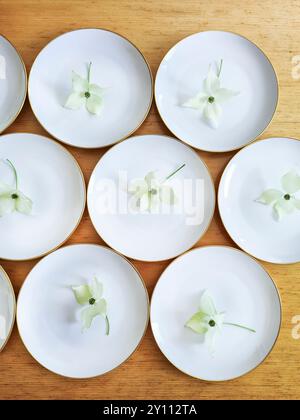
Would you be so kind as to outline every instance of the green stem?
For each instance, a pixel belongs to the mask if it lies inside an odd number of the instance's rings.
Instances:
[[[14,174],[15,180],[15,187],[17,191],[18,189],[18,177],[16,169],[12,162],[8,159],[5,160],[8,162],[12,169]]]
[[[88,68],[88,79],[87,79],[89,84],[90,84],[90,80],[91,68],[92,64],[90,61]]]
[[[106,324],[106,335],[109,335],[110,329],[110,325],[109,320],[107,314],[105,318]]]
[[[169,180],[169,179],[182,169],[187,165],[185,164],[182,165],[168,176],[165,178],[165,181]]]
[[[220,76],[222,71],[223,63],[223,58],[220,63],[220,65],[218,73],[218,79]]]
[[[233,323],[224,323],[224,325],[237,327],[240,328],[247,330],[251,332],[255,333],[257,332],[253,329],[237,324]]]

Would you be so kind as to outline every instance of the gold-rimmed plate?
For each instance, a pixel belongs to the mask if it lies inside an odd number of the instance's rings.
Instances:
[[[27,92],[27,75],[24,63],[20,55],[13,45],[4,36],[0,34],[0,133],[4,131],[7,127],[11,125],[20,112],[24,104]]]
[[[55,138],[65,143],[82,148],[99,148],[113,144],[127,137],[139,127],[146,117],[150,109],[153,97],[153,82],[150,68],[144,56],[132,43],[122,36],[110,31],[102,29],[81,29],[66,33],[54,39],[40,52],[34,62],[30,72],[28,91],[31,106],[35,115],[43,127]],[[87,80],[88,68],[91,62],[90,83],[95,84],[102,88],[102,110],[100,115],[92,115],[86,108],[85,102],[80,109],[74,110],[67,109],[64,105],[72,91],[72,71]],[[88,96],[89,92],[80,92]]]
[[[0,265],[0,352],[2,351],[8,341],[12,331],[15,322],[16,304],[15,296],[13,288],[9,278],[7,274]]]

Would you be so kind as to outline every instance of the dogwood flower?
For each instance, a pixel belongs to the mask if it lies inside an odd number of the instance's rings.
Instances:
[[[221,74],[223,63],[222,59],[219,68],[217,72],[213,71],[212,65],[209,66],[209,70],[208,75],[203,84],[203,90],[193,97],[184,103],[182,106],[198,110],[202,113],[204,118],[213,128],[217,128],[219,125],[219,120],[222,114],[222,109],[221,105],[233,97],[238,95],[240,93],[235,91],[223,88],[221,88],[220,76]]]
[[[173,176],[179,171],[184,168],[185,164],[183,164],[177,169],[168,176],[162,181],[157,178],[155,171],[150,172],[142,179],[138,179],[131,181],[128,190],[134,197],[135,206],[139,208],[142,211],[152,211],[156,209],[160,203],[163,203],[171,206],[175,204],[177,199],[174,190],[170,186],[163,184]]]
[[[15,211],[28,215],[31,213],[33,204],[30,198],[26,197],[18,188],[18,177],[17,172],[15,167],[10,160],[6,159],[7,163],[9,164],[13,171],[15,180],[15,185],[11,186],[4,183],[0,182],[0,217],[4,216],[5,214],[9,214]]]
[[[281,178],[281,184],[283,191],[275,189],[269,189],[262,193],[262,194],[256,201],[263,204],[273,206],[274,215],[276,220],[280,221],[284,215],[293,213],[295,209],[296,210],[300,210],[300,199],[295,198],[295,193],[300,192],[300,177],[296,171],[290,171]]]
[[[97,85],[90,83],[90,78],[92,62],[88,67],[88,74],[87,79],[82,78],[82,77],[73,71],[72,76],[72,84],[73,90],[65,103],[65,107],[74,110],[81,108],[85,103],[87,111],[93,114],[100,115],[103,105],[103,89]]]
[[[81,312],[81,320],[83,329],[89,329],[91,325],[93,320],[96,316],[100,315],[104,317],[106,322],[106,335],[109,335],[110,330],[110,326],[109,321],[107,314],[107,304],[106,299],[102,298],[103,292],[103,285],[99,282],[97,278],[95,278],[90,284],[86,284],[72,287],[76,300],[78,304],[85,307]]]
[[[256,331],[247,327],[242,326],[242,325],[224,322],[225,318],[225,312],[218,312],[216,309],[212,298],[208,291],[205,291],[202,296],[200,302],[199,311],[194,314],[187,322],[185,326],[189,328],[196,333],[205,336],[205,342],[209,347],[211,352],[214,353],[215,349],[215,344],[217,336],[220,334],[224,325],[238,327],[249,331],[255,333]]]

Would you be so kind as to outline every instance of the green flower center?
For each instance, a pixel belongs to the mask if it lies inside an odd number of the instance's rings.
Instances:
[[[286,194],[285,196],[284,194],[284,199],[288,201],[291,199],[291,198],[290,194]]]
[[[214,320],[210,320],[209,322],[209,326],[211,327],[215,327],[216,326],[216,322]]]
[[[208,98],[208,102],[211,104],[215,102],[215,98],[211,96]]]
[[[90,98],[91,94],[87,91],[88,92],[84,92],[86,93],[84,94],[86,98]]]
[[[150,194],[155,195],[157,194],[157,189],[153,189],[155,188],[151,189],[150,189],[149,193],[150,191]]]
[[[11,198],[15,200],[19,198],[18,194],[15,193],[11,195]]]
[[[89,304],[92,305],[94,305],[96,301],[94,298],[90,298],[89,300]]]

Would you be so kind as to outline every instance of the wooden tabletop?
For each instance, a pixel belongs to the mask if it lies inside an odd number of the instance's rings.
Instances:
[[[261,138],[273,136],[286,136],[300,138],[300,81],[292,77],[292,58],[300,54],[300,2],[292,0],[221,0],[153,0],[148,2],[143,0],[21,0],[7,1],[0,0],[0,30],[19,50],[29,71],[34,59],[38,53],[51,39],[64,32],[81,27],[100,27],[115,31],[127,37],[140,48],[148,60],[154,75],[161,60],[170,47],[183,38],[193,33],[211,29],[228,30],[242,34],[262,47],[274,65],[280,82],[280,102],[273,122]],[[228,383],[206,383],[186,376],[170,364],[159,350],[153,338],[150,327],[138,351],[124,364],[112,372],[101,377],[89,380],[69,380],[52,374],[39,365],[26,351],[15,327],[10,340],[0,356],[0,399],[201,399],[221,399],[300,398],[300,341],[292,339],[292,317],[300,313],[300,264],[288,266],[278,266],[264,263],[265,267],[278,285],[283,301],[283,325],[277,345],[267,360],[253,372],[242,378]],[[48,135],[38,123],[27,101],[24,108],[15,122],[5,133],[26,132]],[[235,246],[226,232],[217,212],[207,233],[197,246],[212,244]],[[83,150],[69,147],[83,170],[87,182],[96,163],[107,149]],[[37,261],[16,263],[0,261],[10,277],[17,294],[25,278]],[[86,211],[82,222],[68,243],[103,243],[95,231]],[[133,261],[145,279],[150,295],[160,275],[169,262],[145,263]],[[225,166],[234,153],[215,154],[199,152],[211,171],[217,186]],[[136,134],[170,134],[160,119],[154,103],[150,114]]]

